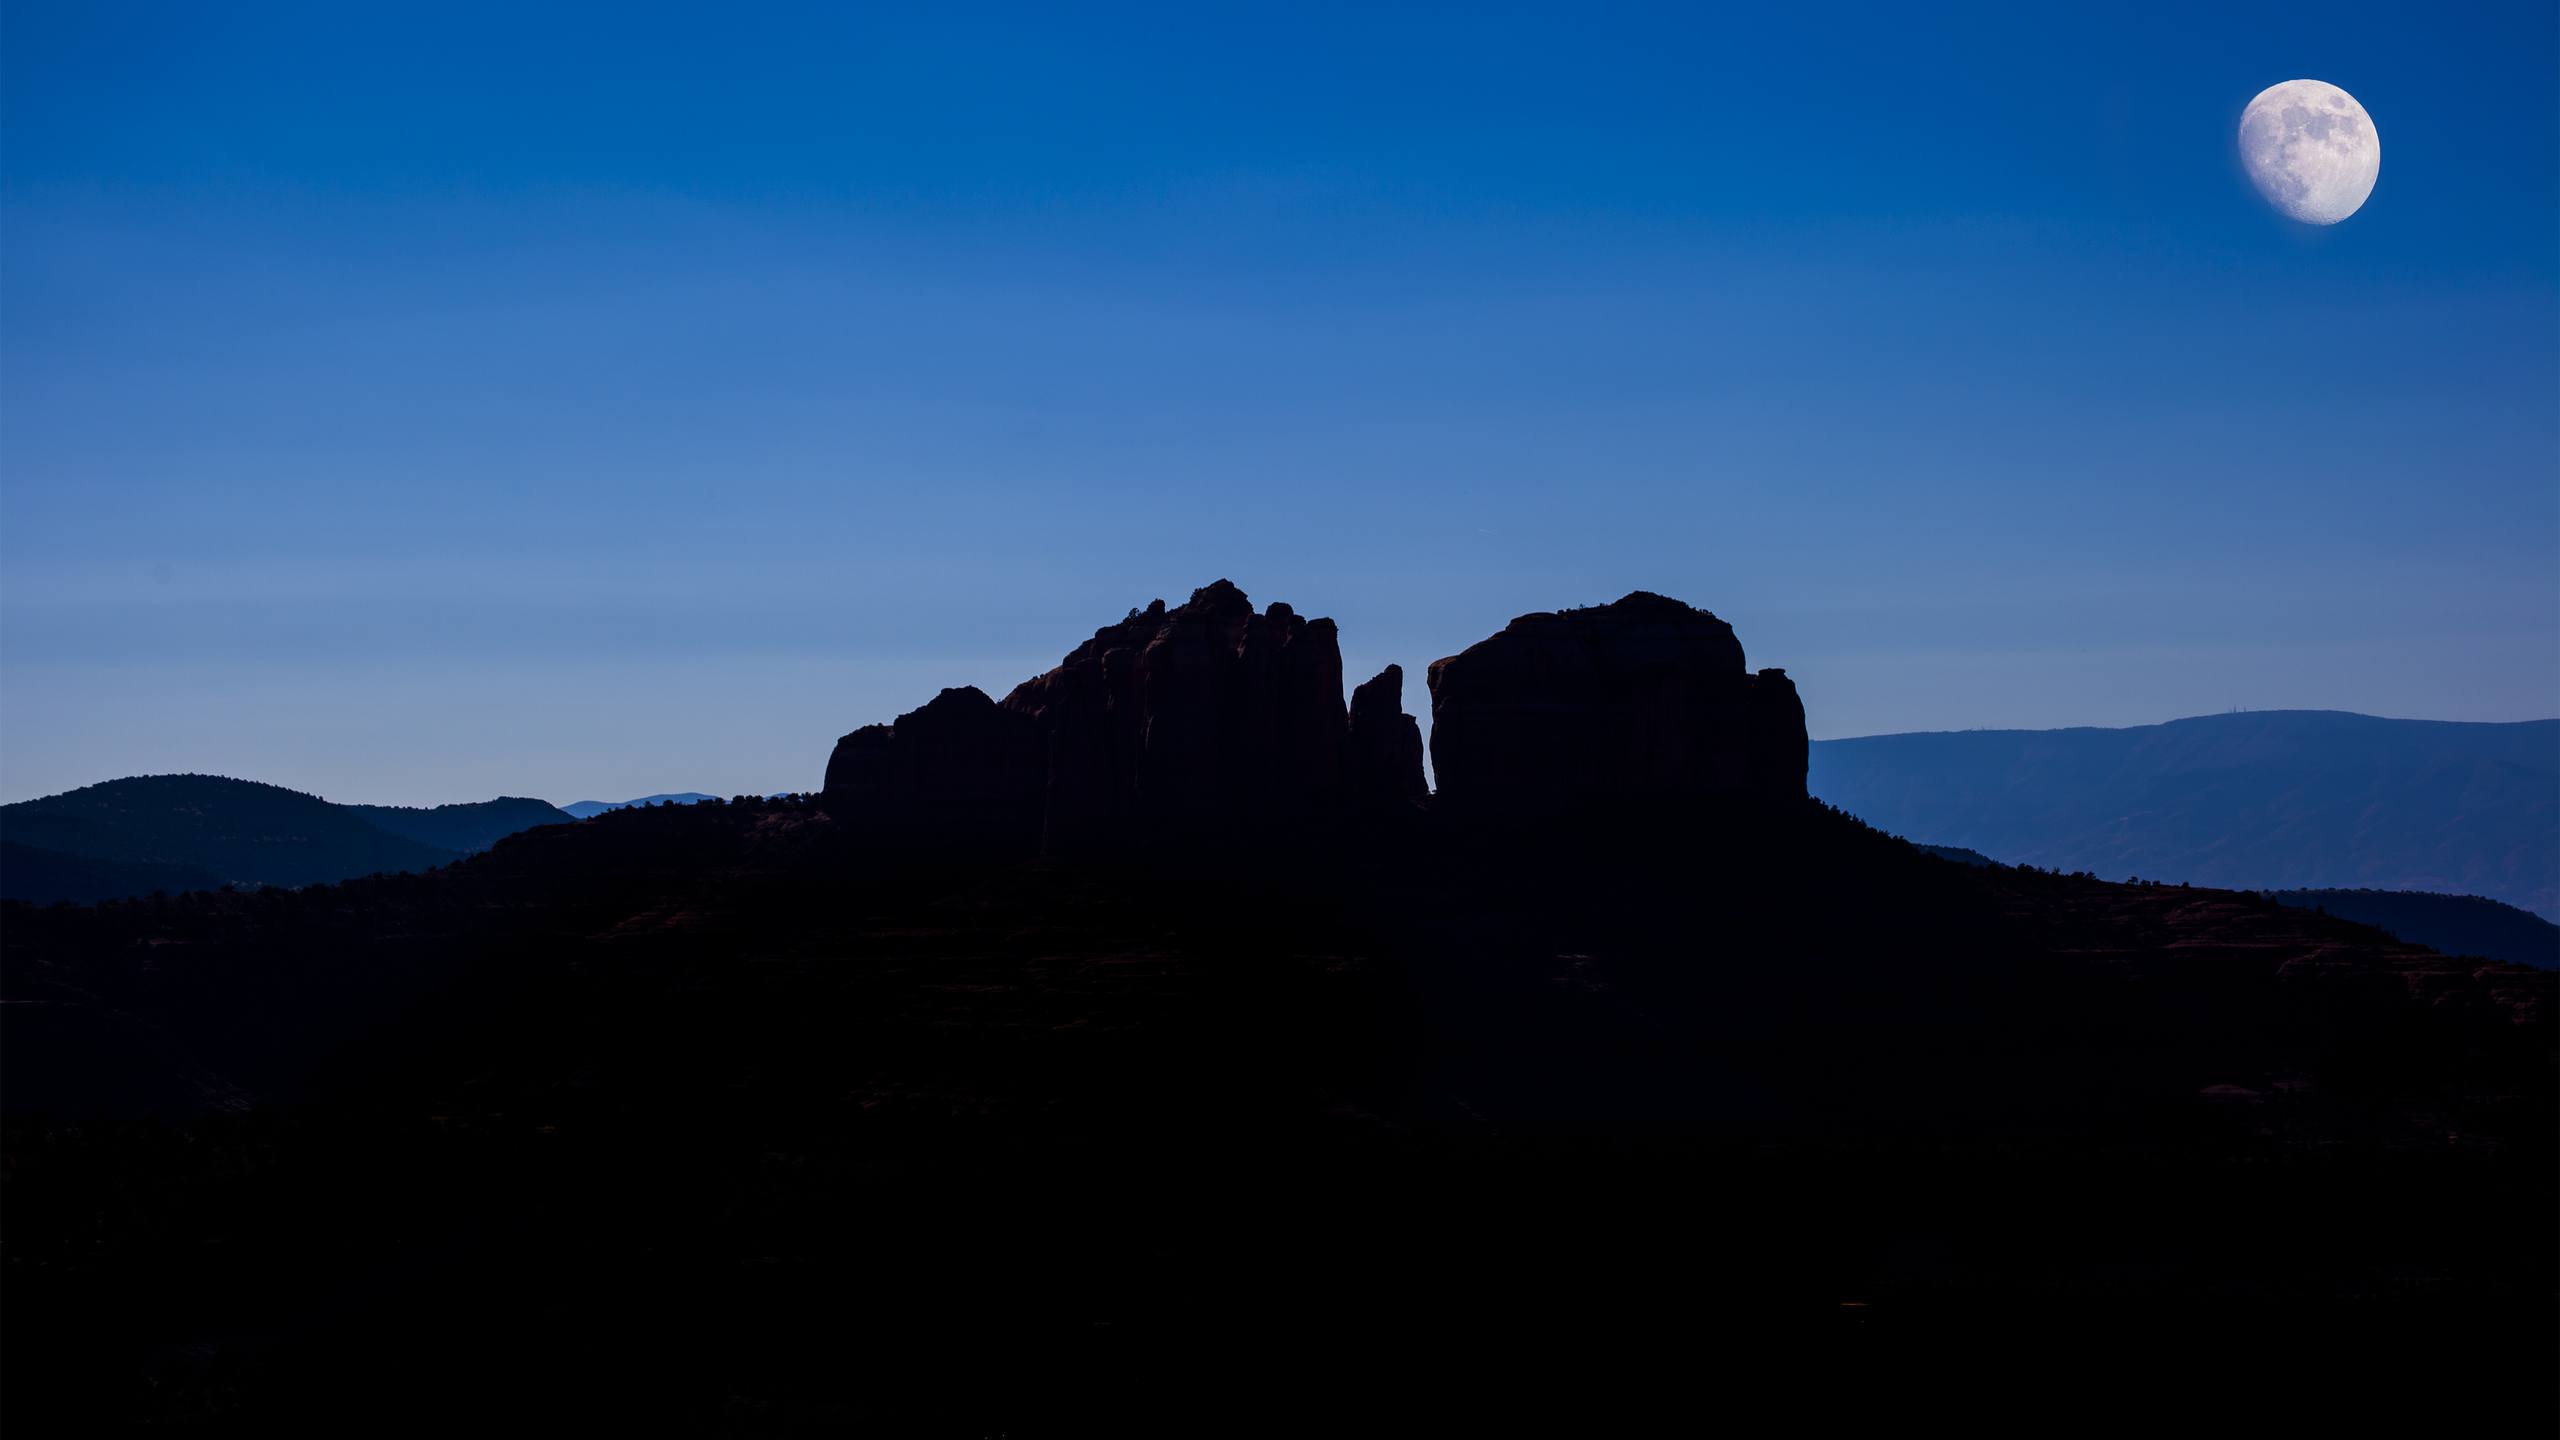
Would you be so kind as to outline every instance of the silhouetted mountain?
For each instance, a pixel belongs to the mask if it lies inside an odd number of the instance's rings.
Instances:
[[[2387,931],[2401,939],[2447,954],[2474,956],[2549,969],[2560,968],[2560,926],[2527,911],[2484,897],[2383,890],[2318,889],[2268,892],[2268,897],[2286,905],[2315,910]]]
[[[0,908],[0,1024],[8,1125],[8,1267],[12,1417],[341,1434],[390,1403],[420,1429],[496,1413],[560,1418],[589,1433],[1023,1432],[1313,1428],[1428,1386],[1431,1429],[1629,1429],[1667,1400],[1755,1429],[1864,1428],[1957,1412],[1976,1430],[2090,1414],[2157,1428],[2201,1413],[2493,1434],[2550,1419],[2555,974],[2418,950],[2364,926],[2242,894],[1949,864],[1788,789],[1787,711],[1701,612],[1530,617],[1527,653],[1475,648],[1437,668],[1435,727],[1454,724],[1460,804],[1415,800],[1386,702],[1314,704],[1331,628],[1202,594],[1102,631],[1018,706],[955,690],[838,749],[823,797],[635,809],[527,832],[437,873],[69,909]],[[1561,1377],[1563,1412],[1541,1412],[1536,1377]],[[1629,753],[1556,756],[1533,735]]]
[[[467,853],[483,851],[504,837],[541,825],[571,823],[578,818],[539,799],[501,797],[490,801],[458,803],[426,808],[354,804],[341,806],[380,828],[438,848]]]
[[[0,899],[80,901],[232,885],[300,885],[442,865],[534,825],[568,823],[573,818],[541,801],[516,798],[425,808],[335,804],[281,787],[211,775],[132,777],[0,808]]]
[[[1818,742],[1811,757],[1812,792],[1885,830],[1979,851],[1997,860],[2116,878],[2139,876],[2231,887],[2395,889],[2480,894],[2560,919],[2560,720],[2488,724],[2380,719],[2338,711],[2221,714],[2135,728],[1917,733]]]
[[[226,881],[212,869],[181,863],[110,859],[64,853],[0,840],[0,899],[47,903],[58,901],[87,902],[110,898],[219,888]]]
[[[1917,849],[1938,858],[1973,866],[1987,866],[1997,863],[1975,851],[1959,847],[1915,843]]]
[[[457,850],[433,846],[384,830],[347,808],[284,787],[214,776],[170,775],[125,778],[0,808],[0,838],[39,849],[106,860],[192,866],[231,884],[298,886],[379,872],[427,869],[460,858]]]
[[[666,804],[692,804],[718,798],[701,792],[678,792],[651,795],[632,800],[608,802],[590,800],[575,802],[557,808],[574,819],[587,819],[599,814],[630,807]]]

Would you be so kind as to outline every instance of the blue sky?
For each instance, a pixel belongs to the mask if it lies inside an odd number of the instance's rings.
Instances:
[[[965,682],[1000,692],[1127,608],[1219,577],[1341,622],[1354,680],[1395,659],[1412,674],[1522,613],[1655,588],[1712,608],[1803,687],[1816,736],[1991,725],[2129,724],[2248,705],[2487,720],[2560,715],[2560,45],[2552,6],[1777,7],[1740,19],[1700,7],[481,7],[9,4],[0,30],[0,800],[140,771],[213,770],[385,803],[814,787],[834,736]],[[2375,117],[2384,164],[2364,212],[2328,230],[2286,222],[2253,196],[2232,152],[2239,110],[2264,85],[2305,75],[2344,85]]]

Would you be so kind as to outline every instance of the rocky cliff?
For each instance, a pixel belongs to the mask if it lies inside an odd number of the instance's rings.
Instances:
[[[1808,741],[1801,702],[1782,669],[1747,673],[1742,648],[1728,623],[1679,601],[1640,590],[1606,606],[1520,616],[1493,637],[1431,665],[1432,753],[1442,804],[1510,814],[1537,814],[1748,793],[1788,799],[1804,796]]]
[[[1420,806],[1429,799],[1423,764],[1424,745],[1416,719],[1402,710],[1403,668],[1392,664],[1354,690],[1350,706],[1348,744],[1345,751],[1346,781],[1354,802],[1378,811]]]
[[[1356,721],[1345,709],[1339,646],[1332,620],[1304,618],[1281,602],[1257,612],[1241,589],[1221,579],[1172,608],[1160,600],[1097,632],[1047,673],[1020,684],[1000,704],[973,690],[950,691],[891,725],[866,727],[840,739],[828,767],[824,801],[838,819],[930,839],[1040,843],[1052,849],[1179,839],[1209,830],[1307,826],[1418,803],[1424,788],[1417,726],[1398,709],[1402,674],[1394,669],[1361,687],[1366,699]]]
[[[1002,708],[976,687],[945,688],[934,700],[890,723],[866,726],[838,740],[825,771],[824,792],[831,812],[848,821],[859,817],[914,843],[993,844],[1011,849],[1038,843],[1045,776],[1046,741],[1034,718]]]

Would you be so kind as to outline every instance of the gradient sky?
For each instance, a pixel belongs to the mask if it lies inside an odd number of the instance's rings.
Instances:
[[[999,693],[1129,607],[1218,578],[1340,621],[1353,680],[1391,659],[1418,670],[1523,613],[1656,588],[1713,609],[1802,686],[1817,737],[1924,728],[2140,723],[2246,705],[2485,720],[2560,715],[2560,57],[2553,6],[2159,6],[1595,8],[513,6],[8,4],[0,45],[0,800],[142,771],[211,770],[380,803],[814,788],[834,736],[967,682]],[[2284,221],[2250,192],[2233,153],[2239,111],[2266,84],[2307,75],[2350,89],[2376,118],[2384,165],[2365,211],[2331,230]]]

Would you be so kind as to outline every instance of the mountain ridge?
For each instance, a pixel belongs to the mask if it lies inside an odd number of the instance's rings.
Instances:
[[[2478,894],[2552,917],[2560,914],[2560,720],[2501,722],[2404,720],[2339,711],[2239,711],[2132,727],[1902,732],[1813,742],[1813,791],[1887,830],[1981,853],[1995,860],[2118,878],[2140,876],[2242,889],[2367,888]]]
[[[582,820],[621,809],[671,803],[676,804],[691,804],[719,798],[702,792],[671,792],[645,796],[630,800],[610,802],[593,800],[578,801],[556,807],[569,818]]]
[[[2015,726],[1985,726],[1887,731],[1814,739],[1815,745],[1929,736],[1994,735],[2043,735],[2133,731],[2212,723],[2254,717],[2326,717],[2400,725],[2491,728],[2506,726],[2560,726],[2560,716],[2500,721],[2454,720],[2412,716],[2382,716],[2368,712],[2322,707],[2278,707],[2217,712],[2123,725]]]

